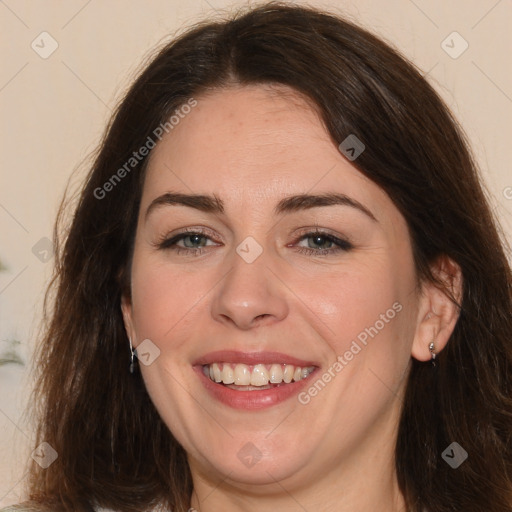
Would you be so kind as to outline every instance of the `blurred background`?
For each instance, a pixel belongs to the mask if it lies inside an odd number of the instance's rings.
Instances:
[[[31,355],[39,334],[44,291],[52,270],[53,259],[52,228],[58,208],[68,183],[72,193],[79,185],[114,107],[153,50],[198,20],[224,15],[256,2],[230,2],[223,0],[123,0],[49,0],[37,2],[26,0],[0,0],[0,20],[2,64],[0,71],[0,406],[0,506],[17,502],[24,497],[26,477],[25,468],[35,448],[32,444],[34,426],[29,415],[24,413],[32,385]],[[355,0],[308,1],[307,4],[340,14],[366,27],[397,48],[418,67],[444,99],[466,131],[489,192],[491,202],[508,238],[512,241],[512,174],[510,170],[512,114],[512,68],[509,56],[512,50],[512,3],[508,0]]]

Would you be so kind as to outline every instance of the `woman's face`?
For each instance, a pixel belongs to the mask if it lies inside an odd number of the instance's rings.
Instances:
[[[252,86],[217,91],[201,98],[152,151],[140,207],[131,274],[131,299],[124,298],[123,309],[127,329],[138,351],[141,372],[151,398],[166,424],[188,453],[192,471],[204,478],[227,477],[241,485],[286,482],[289,488],[357,466],[391,464],[399,412],[417,324],[418,295],[410,241],[405,221],[388,196],[344,157],[312,109],[291,90]],[[371,140],[365,140],[366,151],[371,151]]]

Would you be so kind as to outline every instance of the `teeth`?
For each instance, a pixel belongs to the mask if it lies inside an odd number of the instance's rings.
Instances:
[[[283,379],[285,383],[290,383],[293,379],[294,374],[294,370],[295,368],[291,365],[285,365],[285,366],[283,374]]]
[[[250,370],[248,366],[244,364],[236,364],[234,371],[234,384],[242,386],[246,386],[250,384],[251,378],[251,374]]]
[[[263,386],[268,384],[269,380],[269,373],[263,364],[259,364],[254,367],[251,376],[250,384],[253,386]]]
[[[273,364],[270,369],[270,382],[273,383],[281,383],[283,379],[283,371],[281,365],[275,364]]]
[[[222,383],[231,387],[239,386],[245,389],[264,388],[262,387],[271,388],[270,384],[276,384],[296,382],[301,380],[307,378],[314,369],[314,367],[301,367],[285,364],[274,364],[270,365],[258,364],[251,366],[244,364],[214,363],[203,367],[204,374],[217,383]]]
[[[222,374],[222,382],[225,384],[233,384],[234,382],[234,373],[233,368],[229,365],[225,364],[223,365]]]
[[[215,363],[211,366],[213,366],[213,373],[215,382],[219,383],[220,382],[222,381],[221,372],[221,371],[218,364],[216,363]]]

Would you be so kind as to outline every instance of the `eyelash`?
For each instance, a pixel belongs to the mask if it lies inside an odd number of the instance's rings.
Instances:
[[[315,249],[304,247],[300,247],[296,250],[303,254],[315,256],[328,256],[343,252],[347,252],[353,248],[352,244],[346,240],[341,239],[322,231],[317,230],[308,232],[301,235],[294,243],[310,238],[319,237],[331,242],[337,247],[326,249]],[[199,235],[206,238],[210,238],[207,233],[199,229],[183,231],[171,238],[164,238],[155,244],[158,249],[175,251],[178,255],[184,253],[190,256],[200,256],[204,252],[203,248],[185,248],[177,246],[176,243],[190,236]]]

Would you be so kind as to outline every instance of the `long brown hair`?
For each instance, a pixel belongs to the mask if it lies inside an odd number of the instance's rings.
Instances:
[[[412,360],[396,445],[396,468],[399,484],[410,512],[487,511],[510,512],[512,501],[512,329],[511,272],[504,249],[506,243],[492,213],[465,138],[446,106],[420,73],[396,51],[366,31],[338,17],[314,9],[271,3],[243,12],[227,20],[201,23],[164,47],[144,69],[117,108],[80,195],[67,235],[58,245],[55,275],[49,294],[48,325],[37,354],[38,377],[34,405],[39,415],[37,443],[48,442],[59,456],[46,470],[34,462],[31,467],[30,498],[55,510],[90,510],[96,504],[122,511],[139,511],[160,503],[177,512],[189,509],[192,481],[185,453],[159,416],[138,373],[130,374],[128,342],[120,309],[121,294],[127,290],[130,274],[130,259],[147,157],[142,158],[109,187],[108,194],[98,192],[132,156],[179,107],[208,90],[234,84],[276,83],[289,86],[312,100],[336,146],[352,133],[367,146],[354,165],[387,193],[408,223],[418,279],[442,285],[429,270],[438,257],[446,255],[460,266],[464,282],[459,319],[447,346],[438,356],[437,374],[427,364]],[[468,452],[468,460],[454,470],[441,457],[443,450],[455,440]],[[58,242],[60,230],[57,222],[55,236]]]

